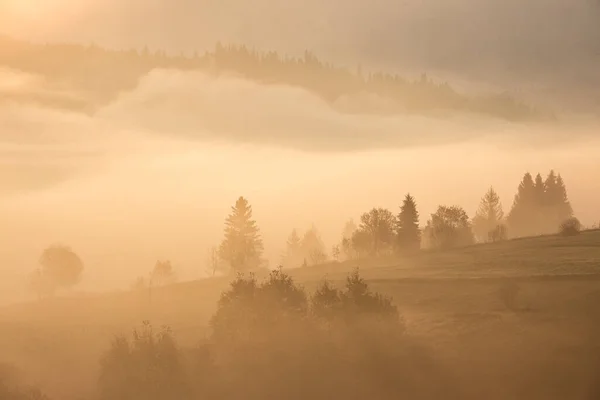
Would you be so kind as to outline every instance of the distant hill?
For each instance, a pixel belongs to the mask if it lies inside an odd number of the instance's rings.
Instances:
[[[113,100],[119,93],[135,89],[139,79],[154,69],[198,70],[211,74],[233,73],[261,84],[283,84],[303,88],[319,96],[340,112],[374,114],[394,114],[411,113],[431,115],[447,112],[464,112],[511,121],[552,121],[555,117],[550,111],[537,109],[506,93],[467,94],[458,92],[446,82],[435,82],[423,74],[419,80],[409,80],[394,74],[363,71],[359,67],[354,71],[324,62],[308,51],[300,58],[290,57],[273,52],[263,52],[242,46],[217,44],[213,51],[190,56],[168,54],[163,51],[138,50],[120,51],[91,46],[68,44],[36,44],[0,36],[0,66],[44,77],[51,88],[62,93],[55,96],[45,93],[13,94],[0,92],[0,101],[28,101],[54,107],[89,113]],[[69,97],[64,92],[72,92]]]

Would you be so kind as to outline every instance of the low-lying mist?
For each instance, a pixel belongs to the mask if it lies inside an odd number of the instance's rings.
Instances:
[[[128,286],[136,277],[147,272],[158,259],[171,259],[181,279],[203,277],[209,248],[220,243],[224,219],[240,194],[249,199],[265,242],[266,254],[272,267],[277,266],[288,234],[294,228],[305,230],[314,223],[328,246],[338,243],[345,221],[373,207],[386,207],[396,212],[406,191],[416,198],[423,224],[439,204],[459,204],[472,215],[482,195],[492,184],[500,195],[507,212],[523,173],[556,170],[565,178],[576,215],[585,223],[598,222],[597,205],[600,198],[597,122],[580,120],[550,125],[515,124],[466,115],[452,115],[429,118],[412,115],[380,116],[342,113],[307,91],[284,86],[263,86],[231,76],[211,77],[200,73],[155,70],[141,79],[136,90],[123,93],[114,101],[92,115],[65,112],[14,98],[0,103],[0,211],[4,229],[0,230],[2,274],[9,278],[0,280],[0,303],[24,295],[26,275],[36,267],[41,251],[53,242],[71,245],[86,263],[82,290],[101,290]],[[0,71],[0,91],[50,91],[40,79],[10,71]]]

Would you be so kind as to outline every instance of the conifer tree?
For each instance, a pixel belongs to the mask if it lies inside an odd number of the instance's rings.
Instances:
[[[303,260],[303,256],[302,252],[300,235],[299,237],[296,229],[293,230],[286,243],[286,250],[285,254],[283,258],[283,265],[287,267],[297,267],[301,265]]]
[[[530,173],[526,173],[523,178],[520,184],[511,209],[507,219],[510,235],[514,237],[526,236],[535,234],[537,230],[537,226],[539,219],[539,210],[538,195],[536,186]]]
[[[473,220],[473,231],[478,241],[482,242],[490,240],[490,234],[497,230],[498,227],[503,224],[504,214],[498,193],[491,187],[489,189],[481,200],[479,207]]]
[[[222,259],[230,264],[233,272],[241,272],[254,269],[260,265],[263,248],[262,240],[256,222],[252,218],[252,208],[244,197],[240,197],[232,208],[232,213],[226,218],[225,225],[224,239],[219,248],[219,254]]]
[[[415,199],[409,194],[407,194],[404,200],[397,218],[396,232],[397,246],[399,251],[412,251],[419,250],[421,246],[421,231],[419,227],[419,214],[417,210]]]
[[[573,216],[573,209],[568,198],[566,187],[564,183],[563,179],[559,173],[557,179],[557,184],[558,190],[557,190],[560,195],[558,199],[557,205],[559,218],[561,223],[565,221]]]

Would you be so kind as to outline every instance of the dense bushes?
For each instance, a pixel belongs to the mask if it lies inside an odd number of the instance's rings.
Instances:
[[[117,337],[102,362],[100,385],[102,397],[106,399],[195,399],[208,398],[231,399],[267,399],[394,398],[451,398],[453,393],[440,373],[424,352],[414,345],[405,333],[403,323],[392,300],[370,290],[357,271],[350,275],[343,290],[338,289],[328,282],[322,283],[311,297],[281,270],[275,270],[261,283],[252,275],[235,279],[219,300],[217,310],[211,321],[212,333],[196,350],[179,350],[168,330],[155,334],[149,324],[145,324],[141,332],[135,332],[132,340]]]

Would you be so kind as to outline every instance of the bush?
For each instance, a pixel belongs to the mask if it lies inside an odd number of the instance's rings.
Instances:
[[[100,385],[100,398],[108,400],[155,400],[186,399],[187,394],[184,374],[180,361],[180,354],[168,328],[164,328],[156,334],[149,322],[144,322],[141,330],[134,330],[131,339],[122,335],[114,339],[109,350],[101,360]]]
[[[572,217],[562,223],[560,227],[560,234],[564,236],[574,236],[578,235],[581,231],[581,225],[580,221],[576,218]]]
[[[18,372],[14,367],[0,364],[0,400],[50,400],[47,396],[41,392],[39,388],[24,384],[20,381]]]

